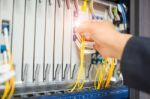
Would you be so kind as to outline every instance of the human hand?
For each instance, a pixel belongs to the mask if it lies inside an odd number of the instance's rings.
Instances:
[[[115,27],[112,23],[112,22],[105,20],[92,20],[84,22],[80,25],[80,26],[75,29],[76,33],[80,33],[82,35],[87,35],[88,33],[88,36],[85,36],[86,40],[92,41],[91,40],[95,42],[94,48],[104,57],[106,58],[109,57],[120,59],[121,59],[122,54],[125,46],[130,37],[132,37],[132,35],[126,34],[122,34],[118,32],[117,32]]]

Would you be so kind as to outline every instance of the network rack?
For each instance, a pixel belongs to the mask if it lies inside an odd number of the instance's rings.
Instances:
[[[48,99],[57,98],[55,99],[61,98],[70,99],[68,98],[86,99],[88,96],[95,99],[101,97],[102,99],[106,99],[112,97],[115,99],[128,98],[128,88],[123,86],[123,80],[120,72],[119,61],[116,60],[115,69],[110,84],[109,88],[103,89],[94,90],[94,82],[95,73],[97,69],[99,64],[103,61],[101,56],[94,50],[86,50],[85,59],[85,73],[84,77],[85,83],[83,88],[81,92],[75,91],[71,93],[72,86],[71,87],[68,85],[73,85],[76,81],[77,75],[77,71],[79,70],[80,58],[79,56],[80,52],[77,40],[76,41],[77,37],[74,33],[73,28],[75,24],[75,20],[78,19],[83,21],[88,19],[92,19],[101,20],[106,19],[112,21],[116,26],[118,31],[125,32],[128,28],[128,23],[125,16],[127,9],[122,4],[121,6],[124,12],[122,15],[121,11],[117,11],[116,17],[113,13],[118,9],[119,2],[114,2],[110,0],[81,0],[76,4],[73,4],[79,0],[15,0],[0,0],[0,39],[0,44],[5,45],[5,36],[2,35],[4,28],[8,29],[8,40],[10,44],[10,47],[12,54],[14,70],[15,74],[15,80],[11,86],[15,85],[15,90],[14,94],[12,98],[16,99],[25,98],[44,98]],[[89,3],[90,1],[94,1],[93,5],[93,9],[95,10],[94,16],[90,14],[92,12],[85,10],[84,5]],[[78,18],[76,17],[77,13],[75,13],[77,4],[78,6],[83,7],[83,11],[79,11],[80,17]],[[5,82],[0,85],[0,96],[2,96],[6,87]],[[0,64],[4,64],[3,53],[1,53],[0,56],[1,63]],[[14,78],[10,78],[13,80]],[[79,96],[83,95],[83,97]]]

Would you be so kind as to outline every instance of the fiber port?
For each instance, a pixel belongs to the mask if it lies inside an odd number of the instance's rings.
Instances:
[[[4,35],[4,29],[7,28],[9,34],[10,24],[8,20],[2,20],[2,32]]]

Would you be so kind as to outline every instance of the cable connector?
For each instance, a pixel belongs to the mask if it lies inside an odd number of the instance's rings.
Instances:
[[[8,20],[2,20],[2,31],[3,35],[4,33],[8,33],[6,34],[9,35],[10,25],[10,24]]]
[[[7,49],[6,50],[6,45],[0,45],[0,53],[4,53]]]

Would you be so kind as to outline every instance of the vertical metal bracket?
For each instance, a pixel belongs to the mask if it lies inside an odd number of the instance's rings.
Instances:
[[[39,3],[43,2],[41,1],[43,0],[39,0]]]
[[[78,69],[78,65],[76,64],[75,64],[72,72],[72,76],[71,79],[75,79],[76,78],[76,74]]]
[[[59,78],[59,76],[62,64],[61,66],[61,64],[57,64],[56,71],[55,70],[54,80],[58,80]]]
[[[48,0],[49,5],[52,5],[52,0]]]
[[[62,1],[61,0],[57,0],[57,1],[59,8],[62,6]]]
[[[66,0],[66,3],[67,9],[70,9],[70,0]]]
[[[40,65],[41,64],[36,64],[36,67],[34,73],[34,82],[38,82],[39,75]]]
[[[68,64],[67,63],[64,71],[63,79],[66,80],[67,80],[69,75],[68,72],[69,74],[70,65]]]
[[[25,82],[27,82],[28,72],[28,70],[29,64],[25,64],[25,66],[23,70],[23,76],[22,80]]]
[[[49,77],[51,65],[49,64],[47,64],[45,69],[44,72],[44,80],[45,82],[49,82]]]
[[[86,79],[88,79],[92,68],[93,68],[91,64],[90,65],[87,72]]]

